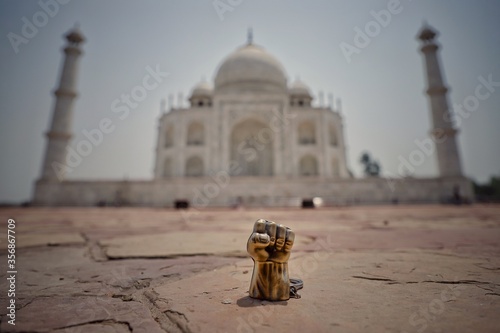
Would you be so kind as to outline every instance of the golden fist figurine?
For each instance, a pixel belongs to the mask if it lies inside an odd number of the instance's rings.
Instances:
[[[254,261],[254,268],[249,291],[249,296],[253,298],[262,299],[272,301],[282,301],[290,299],[290,283],[288,271],[288,261],[295,237],[294,232],[288,227],[269,221],[262,219],[258,219],[255,223],[252,233],[247,243],[247,250]]]

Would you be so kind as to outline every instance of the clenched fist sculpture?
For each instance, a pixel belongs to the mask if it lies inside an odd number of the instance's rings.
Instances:
[[[290,282],[288,268],[288,261],[295,237],[294,232],[288,227],[269,221],[262,219],[258,219],[255,223],[252,233],[247,243],[247,250],[254,261],[254,268],[249,291],[249,296],[253,298],[274,301],[282,301],[290,299]]]

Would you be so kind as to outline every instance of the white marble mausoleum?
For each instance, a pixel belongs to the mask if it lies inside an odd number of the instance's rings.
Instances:
[[[444,144],[436,143],[441,176],[434,178],[387,179],[375,177],[354,178],[348,168],[342,114],[332,106],[312,105],[313,97],[307,85],[301,80],[290,81],[280,61],[260,46],[253,43],[251,35],[246,43],[227,56],[218,66],[213,82],[203,81],[195,85],[189,96],[190,107],[166,107],[164,102],[159,122],[153,178],[148,181],[120,180],[109,181],[61,180],[54,168],[55,163],[64,163],[66,156],[65,147],[70,143],[72,108],[76,95],[76,76],[83,35],[76,29],[65,35],[68,42],[59,88],[55,91],[56,101],[51,127],[47,135],[47,146],[42,175],[35,185],[34,205],[68,205],[89,206],[101,204],[171,207],[176,201],[185,200],[195,207],[214,206],[230,206],[237,203],[249,206],[299,206],[303,199],[321,198],[325,205],[400,202],[441,202],[449,200],[458,190],[463,197],[471,199],[473,195],[470,183],[462,174],[455,138],[456,130],[435,120],[447,112],[446,89],[442,79],[434,41],[435,33],[430,27],[424,27],[419,34],[426,63],[430,104],[435,127],[431,133],[445,136]]]

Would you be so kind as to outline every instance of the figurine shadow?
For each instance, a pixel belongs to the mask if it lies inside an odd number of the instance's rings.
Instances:
[[[288,305],[288,301],[271,301],[255,299],[248,296],[245,296],[237,300],[237,305],[244,308],[261,306],[264,305],[277,305],[286,306]]]

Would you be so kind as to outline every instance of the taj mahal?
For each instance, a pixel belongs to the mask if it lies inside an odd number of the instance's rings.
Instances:
[[[83,34],[76,28],[65,35],[67,42],[59,85],[55,92],[55,104],[40,178],[36,181],[33,204],[49,206],[73,206],[118,205],[172,207],[179,202],[185,202],[194,207],[245,205],[250,206],[299,206],[306,200],[317,198],[325,205],[343,205],[347,204],[445,202],[457,194],[472,201],[473,195],[471,182],[463,176],[456,139],[457,131],[450,123],[443,120],[448,112],[447,92],[437,51],[436,31],[426,24],[418,34],[425,63],[429,104],[433,125],[431,131],[439,167],[439,176],[430,178],[409,177],[394,179],[378,177],[355,178],[348,168],[343,116],[338,107],[313,105],[313,97],[307,84],[299,79],[289,81],[286,71],[278,59],[254,42],[251,33],[245,43],[223,59],[217,68],[213,82],[203,80],[194,86],[190,94],[188,107],[167,107],[162,103],[162,113],[159,119],[153,176],[151,180],[144,181],[124,180],[92,180],[61,179],[55,167],[67,160],[67,148],[72,136],[72,114],[76,96],[78,64],[82,54]]]

